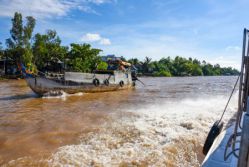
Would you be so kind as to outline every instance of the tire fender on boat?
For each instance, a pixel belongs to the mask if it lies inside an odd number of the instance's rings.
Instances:
[[[206,155],[207,155],[207,154],[211,147],[213,143],[216,138],[220,133],[223,127],[223,122],[217,121],[213,124],[213,125],[209,132],[204,145],[203,148],[203,154]]]
[[[107,79],[105,79],[104,82],[105,85],[108,86],[109,86],[109,80]]]
[[[99,86],[100,82],[96,77],[94,80],[93,78],[93,83],[96,87]]]
[[[136,83],[134,82],[132,82],[132,86],[135,87],[136,85]]]
[[[121,80],[119,83],[120,87],[123,87],[124,85],[124,81]]]

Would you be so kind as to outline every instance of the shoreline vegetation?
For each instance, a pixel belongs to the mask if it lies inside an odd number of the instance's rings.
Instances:
[[[0,41],[0,59],[5,61],[10,60],[16,63],[21,62],[31,71],[35,73],[39,71],[45,72],[50,61],[55,62],[54,68],[59,64],[63,64],[63,70],[66,71],[87,72],[91,72],[97,69],[104,70],[108,67],[107,63],[102,61],[100,54],[102,49],[92,48],[90,44],[81,44],[71,43],[70,46],[62,46],[60,38],[55,30],[47,30],[45,34],[32,34],[35,27],[36,21],[32,16],[27,16],[23,21],[22,14],[16,12],[11,20],[12,22],[12,27],[10,31],[10,38],[6,39],[6,46],[4,49]],[[218,64],[214,65],[206,62],[191,58],[186,58],[178,56],[173,58],[169,57],[163,58],[157,61],[152,61],[150,57],[145,57],[145,61],[141,61],[136,58],[134,58],[127,60],[121,56],[121,60],[131,63],[138,70],[138,75],[143,76],[169,77],[176,76],[208,76],[231,75],[239,75],[239,71],[231,67],[222,67]],[[6,75],[6,67],[4,62],[4,71]]]

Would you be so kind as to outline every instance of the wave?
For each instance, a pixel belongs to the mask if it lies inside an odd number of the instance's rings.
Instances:
[[[73,94],[69,94],[63,91],[59,90],[60,91],[54,90],[56,91],[51,91],[46,93],[41,97],[47,99],[53,98],[57,98],[66,99],[67,97],[74,96],[81,96],[84,94],[81,92]]]
[[[141,108],[131,108],[125,111],[134,114],[133,116],[126,116],[102,127],[98,129],[98,132],[83,134],[80,139],[80,144],[70,145],[61,147],[49,158],[48,163],[51,166],[69,165],[76,166],[131,166],[129,165],[140,166],[200,166],[202,160],[201,149],[206,136],[210,128],[214,122],[221,114],[226,103],[227,97],[223,96],[205,97],[184,99],[180,101],[166,101],[152,105],[148,105]],[[228,121],[234,114],[236,110],[236,95],[232,100],[224,117],[224,121]]]

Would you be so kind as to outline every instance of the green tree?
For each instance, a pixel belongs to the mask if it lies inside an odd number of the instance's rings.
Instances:
[[[69,53],[69,64],[72,68],[74,71],[83,72],[90,72],[95,69],[96,69],[97,65],[100,61],[100,58],[99,53],[103,50],[93,48],[92,49],[90,44],[76,44],[72,43],[71,45],[71,49]]]
[[[221,68],[219,64],[217,64],[213,66],[214,68],[213,69],[214,75],[221,75]]]
[[[191,63],[186,59],[182,57],[178,56],[176,56],[173,62],[173,68],[174,66],[173,70],[174,68],[173,74],[176,76],[185,76],[190,74],[191,70]]]
[[[197,64],[193,64],[192,69],[191,75],[194,76],[202,76],[203,75],[202,68]]]
[[[27,63],[31,63],[33,59],[33,56],[31,44],[31,39],[32,35],[35,25],[35,19],[33,17],[29,16],[27,16],[26,19],[27,19],[27,23],[25,27],[24,25],[23,32],[23,39],[24,53],[22,57],[23,63],[24,61],[27,65]]]
[[[147,56],[145,60],[142,64],[142,66],[138,65],[137,64],[137,68],[138,68],[140,72],[148,74],[148,73],[154,76],[199,76],[206,75],[204,76],[223,75],[238,75],[239,73],[237,70],[230,67],[225,68],[221,68],[219,64],[213,65],[209,63],[206,63],[206,61],[202,61],[202,64],[198,59],[194,59],[190,57],[187,59],[183,57],[177,56],[173,59],[169,58],[171,57],[163,58],[162,58],[158,61],[153,61],[149,58]],[[130,59],[129,62],[133,64],[137,63],[134,63],[134,59]],[[140,70],[139,68],[143,68]]]
[[[140,64],[139,60],[136,58],[132,58],[128,60],[128,62],[134,65],[136,65]]]
[[[11,36],[12,37],[8,39],[12,42],[9,43],[11,47],[14,43],[14,47],[22,47],[23,41],[23,22],[21,13],[17,13],[17,11],[14,15],[14,18],[12,18],[12,27],[10,31]]]
[[[12,58],[17,61],[21,61],[26,64],[31,63],[33,56],[31,49],[31,41],[32,33],[34,29],[35,25],[35,20],[34,18],[30,16],[26,17],[27,21],[26,25],[23,28],[23,22],[21,13],[17,13],[17,11],[14,15],[14,18],[12,18],[12,27],[10,31],[11,37],[11,38],[6,39],[6,45],[9,51],[9,53],[12,53],[11,58]]]
[[[109,65],[105,62],[102,61],[97,65],[97,69],[100,70],[107,70],[108,66]]]
[[[136,58],[132,58],[127,61],[132,64],[137,70],[137,72],[142,73],[143,72],[142,65],[141,67],[142,62],[141,62]]]
[[[23,28],[23,43],[24,47],[30,49],[31,51],[31,41],[30,41],[32,37],[32,35],[35,25],[36,22],[34,18],[30,16],[27,16],[26,18],[27,22],[25,26]]]
[[[35,27],[36,21],[32,16],[27,16],[26,18],[27,22],[25,26],[23,28],[23,42],[24,54],[22,55],[22,59],[25,64],[32,63],[33,61],[32,42],[31,44],[31,41],[32,35]]]
[[[126,61],[125,57],[121,56],[120,58],[121,60],[126,62],[127,60]]]
[[[158,71],[153,73],[153,76],[160,77],[171,77],[172,76],[170,72],[168,71],[167,71],[161,70],[163,71]]]
[[[62,46],[61,45],[61,41],[59,37],[56,32],[57,31],[51,30],[49,30],[45,33],[47,34],[41,34],[37,33],[34,38],[33,51],[34,57],[34,61],[38,69],[40,70],[45,66],[47,62],[55,58],[56,58],[62,61],[65,61],[65,59],[68,53],[68,47]]]
[[[223,67],[225,68],[221,68],[221,75],[239,75],[239,71],[233,68],[229,67]]]
[[[203,75],[206,76],[211,76],[215,75],[213,71],[213,65],[212,65],[208,63],[202,66]]]
[[[150,67],[150,66],[152,59],[148,57],[145,57],[145,59],[143,63],[142,64],[144,74],[145,73],[149,73]]]
[[[169,68],[170,60],[167,58],[163,58],[158,61],[153,61],[151,64],[151,66],[153,70],[153,76],[167,77],[171,77],[172,76],[170,71]]]
[[[41,70],[45,65],[46,61],[50,60],[49,57],[49,53],[48,53],[49,51],[47,47],[48,39],[47,35],[42,35],[38,33],[39,34],[36,34],[34,38],[33,51],[34,57],[34,61],[38,69]]]
[[[199,60],[195,59],[193,60],[193,64],[195,64],[200,65],[201,63]]]

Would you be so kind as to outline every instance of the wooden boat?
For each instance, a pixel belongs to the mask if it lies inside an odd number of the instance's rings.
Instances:
[[[24,66],[22,64],[22,72],[29,87],[37,94],[42,96],[42,95],[51,93],[52,94],[59,94],[63,91],[69,94],[72,94],[80,92],[85,93],[103,92],[121,90],[132,88],[136,85],[135,84],[136,78],[131,71],[132,70],[127,69],[126,71],[122,70],[113,70],[95,71],[92,73],[69,72],[65,72],[63,76],[52,76],[54,77],[43,75],[35,75],[27,72]]]

